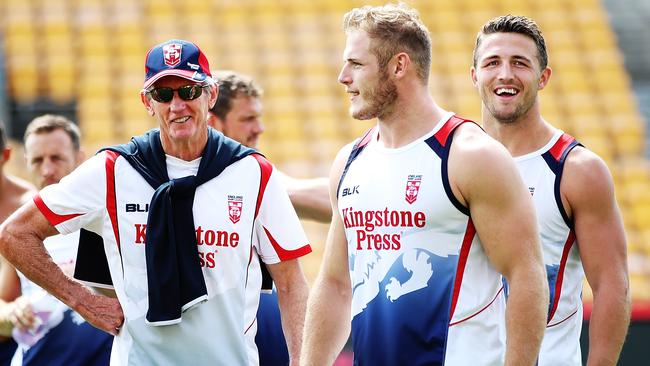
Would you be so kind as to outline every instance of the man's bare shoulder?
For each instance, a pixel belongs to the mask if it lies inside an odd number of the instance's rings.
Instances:
[[[14,197],[20,197],[20,205],[21,205],[28,201],[37,191],[36,187],[27,181],[15,176],[11,175],[6,175],[6,187],[7,192],[12,192]]]
[[[510,155],[503,145],[489,136],[484,130],[474,123],[464,123],[458,127],[454,134],[453,141],[453,149],[455,154],[462,157],[462,162],[475,168],[481,169],[480,164],[485,163],[489,164],[500,161],[505,160],[509,162],[511,160]],[[484,166],[484,168],[489,169],[490,165]]]
[[[613,180],[609,169],[604,161],[595,153],[579,145],[569,153],[566,159],[562,175],[562,183],[561,187],[562,193],[572,204],[584,200],[592,200],[597,197],[604,197],[609,198],[613,197]]]
[[[604,161],[594,152],[582,146],[576,146],[567,156],[565,163],[564,171],[583,179],[596,178],[606,172],[609,176],[609,169]]]
[[[472,198],[492,194],[496,190],[509,189],[518,190],[518,184],[524,186],[518,173],[512,157],[504,146],[489,136],[477,125],[473,123],[465,123],[457,128],[454,134],[448,165],[449,177],[453,192],[462,204],[468,206]]]

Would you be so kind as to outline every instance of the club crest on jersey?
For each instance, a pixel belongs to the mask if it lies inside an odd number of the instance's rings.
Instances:
[[[182,44],[172,43],[167,45],[163,46],[163,52],[165,66],[166,65],[170,67],[176,67],[180,62],[181,60]]]
[[[409,175],[407,180],[405,196],[406,201],[410,204],[414,203],[417,199],[421,182],[422,175]]]
[[[228,209],[229,217],[232,223],[235,224],[240,220],[242,212],[243,202],[243,196],[238,196],[228,195]]]

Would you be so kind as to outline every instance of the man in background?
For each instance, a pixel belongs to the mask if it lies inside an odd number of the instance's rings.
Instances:
[[[259,138],[265,130],[262,120],[263,107],[261,99],[263,95],[263,89],[248,76],[232,71],[225,71],[215,72],[215,80],[218,84],[219,90],[219,96],[216,103],[210,110],[208,121],[209,125],[222,132],[227,136],[251,148],[257,148]],[[278,171],[280,177],[286,188],[295,209],[301,219],[309,219],[329,224],[332,212],[330,207],[327,178],[297,179]]]
[[[36,191],[34,186],[23,180],[5,172],[4,168],[11,155],[11,150],[7,143],[7,138],[4,125],[0,120],[0,222],[2,222],[17,209],[23,204],[29,200]],[[12,320],[13,306],[8,305],[4,301],[0,301],[0,365],[9,365],[14,354],[17,346],[11,335],[13,324]],[[8,268],[4,263],[0,263],[0,276],[5,270],[13,272],[13,267]]]
[[[89,324],[80,316],[57,299],[26,278],[9,263],[5,261],[0,272],[0,297],[7,302],[3,306],[11,310],[2,312],[9,316],[11,327],[6,327],[5,332],[11,331],[19,346],[11,365],[108,365],[113,337]],[[78,128],[73,122],[62,116],[48,114],[36,118],[27,127],[24,139],[27,167],[39,189],[58,182],[76,168],[84,159],[84,154],[80,148],[80,133]],[[48,238],[44,242],[49,253],[62,270],[71,276],[75,265],[79,231],[66,235],[58,235]]]
[[[581,365],[580,336],[583,318],[581,294],[585,275],[593,291],[593,309],[589,325],[589,344],[588,365],[616,365],[624,341],[629,322],[630,302],[625,236],[622,220],[614,195],[613,179],[604,161],[569,135],[551,125],[541,116],[538,92],[546,87],[551,76],[545,40],[536,23],[527,17],[507,15],[492,19],[483,26],[477,36],[471,77],[482,99],[482,120],[487,133],[502,143],[510,152],[535,203],[550,293],[547,324],[538,361],[538,365]]]

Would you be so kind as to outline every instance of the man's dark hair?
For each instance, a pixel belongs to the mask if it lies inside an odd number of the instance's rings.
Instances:
[[[509,15],[500,16],[489,21],[483,26],[476,39],[476,44],[473,53],[473,64],[475,68],[477,64],[477,51],[484,37],[491,34],[498,33],[514,33],[521,34],[530,38],[535,42],[538,52],[538,60],[542,70],[546,68],[548,64],[548,54],[544,38],[541,31],[535,21],[525,16],[519,16]]]
[[[213,74],[214,81],[218,84],[219,91],[216,103],[210,110],[213,113],[219,118],[224,120],[232,107],[232,99],[233,99],[239,96],[245,96],[259,98],[263,95],[263,90],[248,76],[231,71],[220,71]]]
[[[25,142],[30,134],[38,134],[49,133],[59,129],[63,130],[71,139],[75,151],[79,151],[80,147],[80,130],[73,122],[64,116],[51,114],[47,114],[34,118],[26,128],[23,141]]]

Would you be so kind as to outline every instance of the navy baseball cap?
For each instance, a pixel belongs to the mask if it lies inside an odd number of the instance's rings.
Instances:
[[[196,44],[184,40],[172,39],[151,48],[147,54],[145,64],[145,76],[143,89],[149,88],[154,82],[163,77],[171,75],[181,77],[196,82],[202,82],[211,76],[208,59]]]

